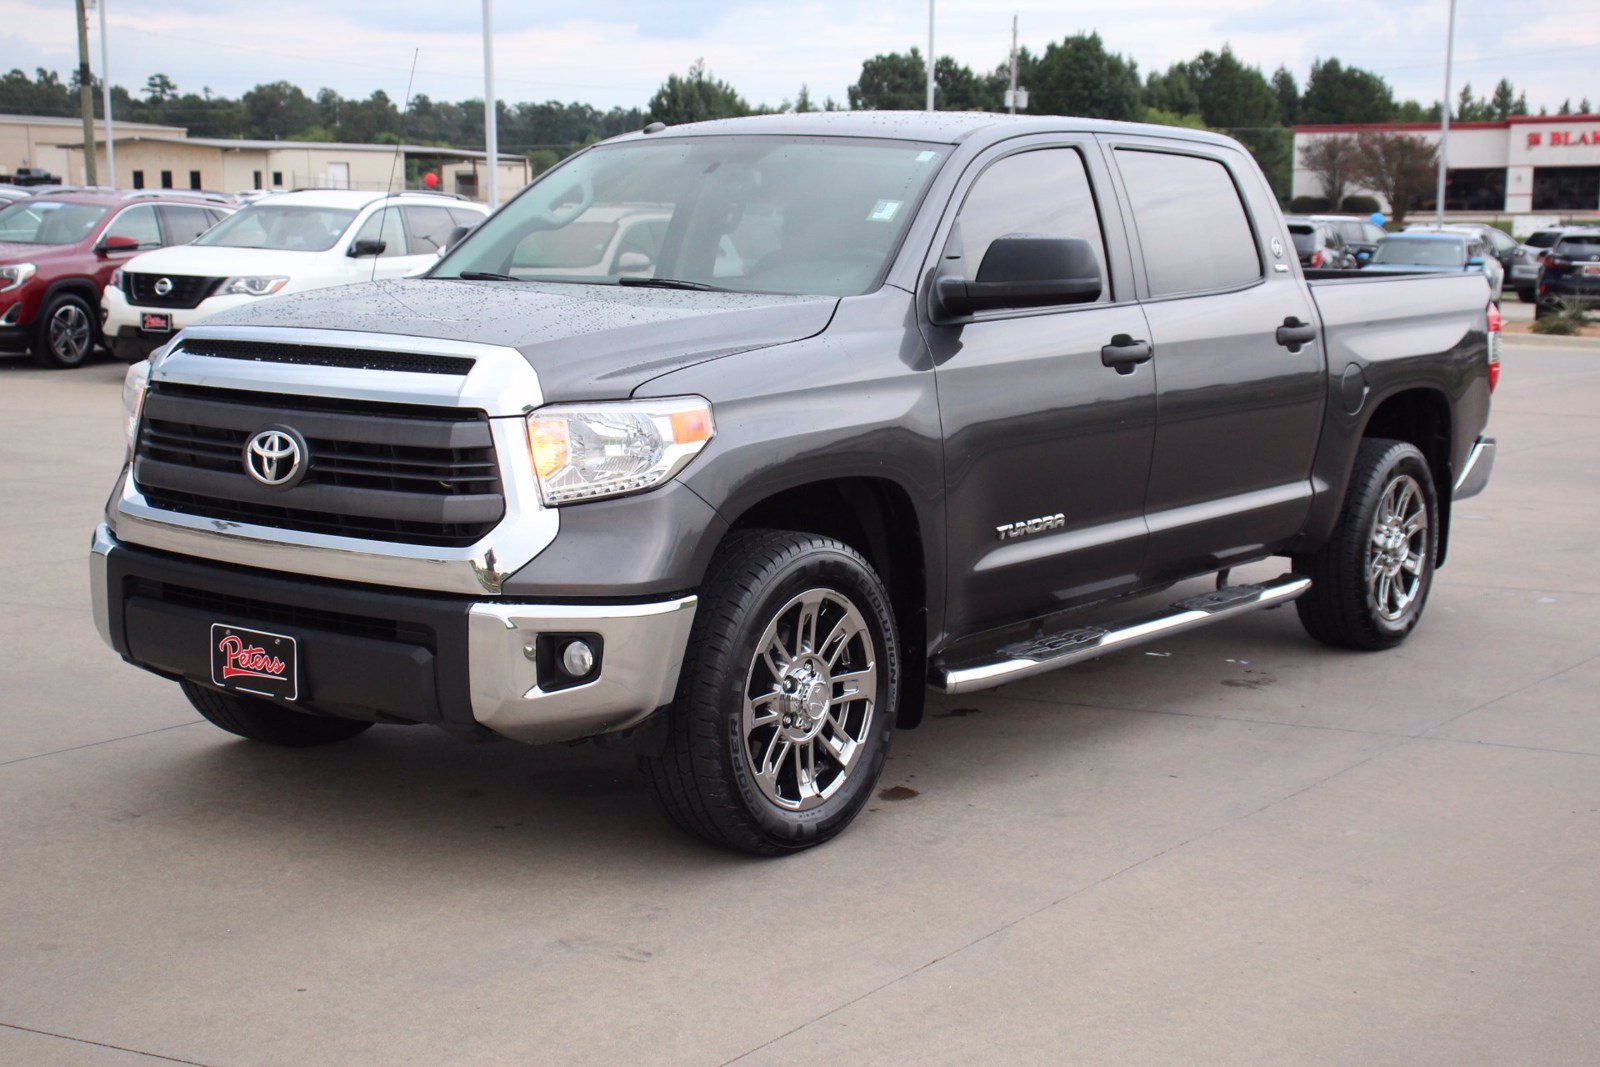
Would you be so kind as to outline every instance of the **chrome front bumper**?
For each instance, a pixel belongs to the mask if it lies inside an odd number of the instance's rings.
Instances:
[[[489,600],[472,602],[465,613],[466,669],[453,675],[466,677],[472,719],[497,734],[530,743],[571,741],[626,729],[673,701],[698,601],[690,595],[659,602],[605,605],[515,603]],[[547,688],[552,679],[540,679],[534,653],[540,634],[591,634],[599,636],[601,652],[598,673],[591,681],[559,688]],[[90,595],[95,625],[103,640],[120,654],[129,655],[128,647],[118,647],[122,608],[110,561],[113,553],[126,551],[103,523],[92,537],[90,559]],[[306,692],[305,706],[316,710],[316,684]],[[405,709],[373,708],[405,719]],[[196,661],[193,680],[209,684]],[[300,636],[309,643],[318,639],[314,631]],[[296,577],[279,571],[278,578]],[[130,634],[122,645],[134,643]]]
[[[1453,488],[1452,499],[1457,500],[1465,499],[1481,493],[1488,483],[1492,470],[1495,456],[1496,442],[1494,438],[1480,437],[1471,451]]]

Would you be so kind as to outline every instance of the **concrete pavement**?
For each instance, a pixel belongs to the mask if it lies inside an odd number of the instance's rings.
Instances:
[[[1600,1041],[1600,511],[1600,348],[1509,342],[1492,427],[1501,448],[1491,488],[1458,509],[1451,552],[1418,635],[1390,654],[1342,654],[1311,643],[1289,611],[1269,612],[994,692],[934,702],[923,728],[899,735],[876,802],[841,840],[798,857],[765,863],[715,852],[678,836],[657,816],[629,759],[591,749],[469,746],[424,729],[377,728],[351,743],[308,752],[263,749],[199,722],[172,685],[122,665],[93,635],[85,587],[85,545],[123,448],[115,365],[52,374],[0,358],[0,722],[0,1063],[394,1064],[831,1062],[1568,1063],[1592,1060]]]

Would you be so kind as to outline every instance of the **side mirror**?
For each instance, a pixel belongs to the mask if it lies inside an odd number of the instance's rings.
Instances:
[[[992,309],[1040,307],[1094,302],[1101,296],[1103,284],[1094,250],[1086,239],[1013,234],[995,239],[987,249],[974,281],[945,276],[936,280],[934,293],[939,309],[952,318]]]
[[[369,239],[358,239],[351,245],[348,255],[352,258],[359,258],[380,256],[386,251],[387,245],[385,241]]]
[[[111,253],[129,252],[139,250],[139,240],[126,236],[105,236],[99,243],[96,250],[102,254]]]
[[[636,251],[628,251],[619,254],[616,261],[616,271],[620,274],[634,274],[648,270],[653,264],[651,257],[645,253]]]
[[[473,227],[465,225],[457,225],[449,232],[444,245],[440,250],[441,254],[452,249],[472,231]]]

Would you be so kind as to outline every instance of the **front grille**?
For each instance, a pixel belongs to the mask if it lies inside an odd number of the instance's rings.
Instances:
[[[182,351],[193,355],[271,363],[321,366],[368,370],[464,376],[472,370],[475,361],[468,357],[448,356],[268,342],[196,338],[184,341]]]
[[[126,597],[144,597],[161,603],[205,612],[219,621],[281,627],[293,630],[317,630],[349,636],[408,643],[436,651],[436,639],[432,628],[417,624],[286,604],[267,602],[130,575],[123,584]]]
[[[135,456],[134,481],[150,506],[202,517],[315,533],[432,546],[469,546],[491,530],[504,514],[503,494],[488,419],[480,413],[449,409],[275,397],[265,394],[158,386],[146,397]],[[304,437],[309,461],[304,477],[290,488],[267,487],[246,474],[246,443],[266,427],[289,427]]]
[[[123,271],[123,290],[132,305],[185,309],[193,309],[211,295],[224,279],[212,277],[142,273]],[[170,285],[170,291],[164,294],[157,293],[157,286],[164,278]]]

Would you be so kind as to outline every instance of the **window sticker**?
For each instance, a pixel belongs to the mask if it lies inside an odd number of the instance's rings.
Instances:
[[[867,217],[868,221],[876,221],[889,222],[894,219],[903,202],[898,200],[879,200]]]
[[[936,157],[936,152],[929,150],[925,150],[918,153],[914,161],[919,164],[927,163]]]

